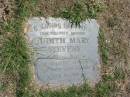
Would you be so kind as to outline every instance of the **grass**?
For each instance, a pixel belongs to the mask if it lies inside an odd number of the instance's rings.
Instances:
[[[35,7],[38,0],[15,0],[16,2],[17,8],[15,17],[13,18],[9,21],[5,22],[2,26],[3,30],[6,34],[5,40],[3,44],[2,53],[2,63],[0,66],[0,68],[4,73],[9,74],[13,73],[16,77],[16,97],[110,97],[111,93],[115,91],[116,85],[113,81],[113,77],[110,75],[105,76],[102,81],[97,84],[96,88],[91,88],[88,84],[84,84],[79,87],[73,86],[65,90],[64,89],[60,90],[53,91],[49,90],[43,91],[45,90],[40,90],[39,92],[35,91],[35,89],[29,87],[30,77],[30,73],[28,63],[29,65],[29,56],[26,41],[24,38],[23,29],[23,25],[29,17],[36,15],[35,12]],[[70,8],[66,8],[63,10],[61,10],[61,12],[59,16],[63,18],[69,19],[72,24],[78,25],[84,20],[88,18],[96,18],[98,12],[100,12],[101,7],[102,6],[98,3],[93,2],[93,0],[88,0],[87,4],[85,1],[86,0],[82,0],[82,2],[78,1],[71,7]],[[101,53],[103,65],[108,63],[108,55],[109,57],[108,51],[109,53],[107,46],[105,38],[104,32],[100,31],[99,36],[100,51]],[[120,79],[124,78],[124,76],[123,72],[118,72],[118,70],[114,72],[114,77]],[[1,90],[3,86],[1,84],[0,88]]]
[[[5,84],[4,84],[0,82],[0,93],[5,90],[6,87]]]
[[[113,95],[115,91],[116,93],[117,88],[116,90],[117,86],[116,85],[113,81],[105,81],[104,83],[104,81],[100,83],[96,86],[96,97],[114,97],[111,95]]]
[[[102,58],[101,56],[103,64],[106,65],[107,65],[108,61],[108,59],[109,53],[108,48],[104,34],[104,32],[100,30],[99,35],[99,47],[100,45],[99,49],[100,47],[100,51]]]
[[[30,78],[29,77],[29,65],[28,67],[29,59],[28,50],[25,39],[24,40],[23,32],[23,28],[22,28],[24,21],[25,23],[26,18],[30,16],[31,14],[32,9],[34,5],[33,4],[35,3],[34,0],[27,0],[29,1],[23,0],[16,0],[16,2],[17,8],[15,17],[13,18],[9,21],[5,22],[3,30],[9,35],[6,39],[3,44],[2,53],[2,64],[0,66],[1,69],[4,73],[11,74],[13,73],[14,74],[18,77],[16,77],[17,86],[16,93],[17,97],[23,97],[22,95],[24,94],[25,90],[25,88],[28,84]]]
[[[65,9],[61,11],[59,16],[67,19],[70,20],[71,23],[77,25],[81,24],[79,23],[87,19],[91,19],[92,17],[92,19],[96,18],[96,17],[99,11],[100,13],[101,9],[101,4],[96,2],[97,1],[88,0],[86,3],[85,0],[81,0],[76,2],[75,1],[74,5],[68,8],[65,8]]]
[[[45,91],[40,91],[39,93],[39,97],[83,97],[88,96],[89,97],[93,97],[93,90],[86,84],[83,85],[79,87],[73,86],[69,88],[66,90],[63,89],[58,91],[49,91],[51,90],[47,91],[49,90]]]
[[[124,68],[119,67],[115,67],[114,74],[115,79],[117,80],[121,80],[125,79],[126,75],[124,70],[122,69]]]

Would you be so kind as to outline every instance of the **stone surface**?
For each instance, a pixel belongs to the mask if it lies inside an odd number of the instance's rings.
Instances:
[[[58,18],[40,18],[34,17],[36,18],[32,18],[28,21],[26,29],[25,28],[26,35],[28,38],[30,47],[33,49],[33,61],[35,68],[36,80],[44,85],[47,85],[51,87],[56,86],[66,86],[77,85],[81,84],[86,80],[90,81],[93,84],[97,83],[100,79],[100,64],[99,60],[100,60],[98,52],[98,36],[99,26],[96,21],[97,20],[91,19],[92,20],[87,20],[81,23],[80,26],[70,25],[72,24],[68,21],[64,19]]]

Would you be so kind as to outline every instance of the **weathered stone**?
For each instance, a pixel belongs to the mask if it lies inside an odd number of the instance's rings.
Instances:
[[[92,20],[87,20],[81,23],[80,26],[71,25],[71,23],[67,20],[59,18],[46,18],[48,19],[43,18],[39,18],[35,17],[35,18],[30,18],[27,24],[26,34],[28,38],[30,47],[32,47],[34,54],[33,59],[34,61],[36,78],[38,81],[44,85],[49,85],[50,87],[57,86],[66,86],[77,85],[81,84],[86,80],[87,80],[94,84],[98,82],[100,79],[100,66],[98,50],[98,36],[99,26],[96,21],[97,20],[91,19]]]

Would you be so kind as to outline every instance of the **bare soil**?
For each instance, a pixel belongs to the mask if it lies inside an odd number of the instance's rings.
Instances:
[[[125,73],[125,79],[118,81],[117,82],[118,86],[120,90],[120,93],[116,94],[115,97],[130,97],[130,62],[130,0],[104,0],[104,3],[107,7],[103,13],[99,15],[98,20],[98,21],[101,26],[101,28],[105,34],[106,41],[109,49],[109,58],[108,62],[109,68],[108,66],[104,66],[103,71],[104,74],[113,74],[115,69],[117,68],[121,68]]]
[[[37,8],[37,9],[41,11],[41,14],[42,12],[45,17],[50,16],[54,16],[58,15],[61,10],[65,10],[64,9],[69,7],[73,5],[75,0],[40,0],[38,5]]]
[[[7,20],[10,18],[11,18],[11,17],[13,14],[14,13],[13,10],[15,8],[14,4],[14,0],[0,0],[0,22]]]
[[[15,4],[14,0],[0,0],[0,49],[2,48],[2,44],[4,40],[3,35],[6,33],[2,31],[2,27],[1,24],[2,24],[7,21],[11,18],[12,18],[12,17],[14,14],[14,10],[16,7],[15,8]],[[5,86],[0,87],[4,89],[5,90],[1,90],[0,93],[0,97],[14,97],[15,93],[15,83],[13,79],[12,78],[14,77],[10,77],[2,74],[1,70],[0,73],[0,85],[4,84],[3,85]],[[0,64],[1,62],[1,57],[0,59]]]

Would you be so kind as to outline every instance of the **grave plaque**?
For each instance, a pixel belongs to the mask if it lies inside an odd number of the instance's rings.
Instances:
[[[77,85],[81,84],[86,80],[94,84],[98,82],[100,79],[100,66],[98,50],[98,36],[99,26],[96,21],[96,20],[93,19],[84,21],[78,26],[72,25],[68,20],[59,18],[39,18],[35,17],[30,19],[29,18],[26,29],[26,35],[28,38],[29,44],[32,49],[33,53],[33,62],[35,69],[35,74],[37,81],[43,84],[43,85],[54,86],[66,86]]]

